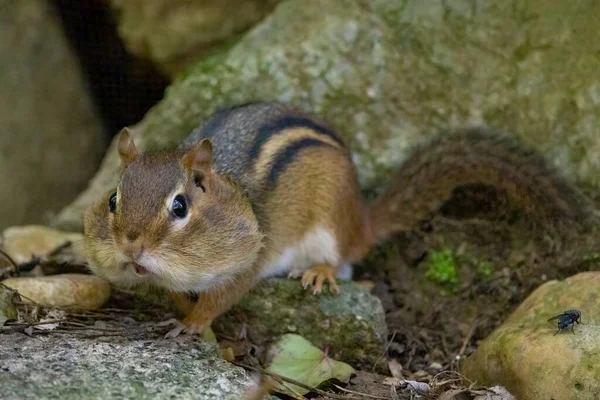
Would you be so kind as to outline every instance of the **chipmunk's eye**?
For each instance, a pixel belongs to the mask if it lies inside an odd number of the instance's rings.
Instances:
[[[180,218],[185,218],[187,214],[188,209],[187,204],[185,197],[181,195],[177,195],[173,201],[172,206],[172,212],[175,217]]]
[[[117,195],[116,191],[115,193],[112,194],[109,199],[109,211],[112,213],[114,213],[116,209]]]

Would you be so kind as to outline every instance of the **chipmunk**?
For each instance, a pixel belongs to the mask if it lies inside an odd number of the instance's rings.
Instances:
[[[328,124],[305,112],[277,102],[260,102],[241,105],[217,111],[195,130],[176,149],[139,153],[126,127],[119,133],[120,179],[117,188],[90,206],[84,217],[84,243],[92,272],[122,286],[153,285],[167,289],[173,301],[186,316],[166,337],[202,332],[215,318],[229,309],[263,277],[284,275],[300,279],[303,286],[319,294],[326,282],[332,293],[340,292],[335,278],[351,279],[351,266],[363,259],[370,250],[393,234],[406,231],[435,212],[451,196],[454,189],[464,184],[483,183],[503,190],[535,220],[557,235],[573,233],[586,224],[590,215],[588,206],[576,190],[551,171],[539,155],[516,145],[511,139],[482,128],[469,128],[451,135],[443,135],[416,150],[391,179],[390,185],[373,201],[367,202],[363,197],[349,148]],[[188,299],[189,292],[198,296],[195,304]]]

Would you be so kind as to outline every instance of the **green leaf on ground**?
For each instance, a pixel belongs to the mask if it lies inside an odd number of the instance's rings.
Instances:
[[[350,365],[328,357],[326,353],[314,346],[307,340],[301,336],[293,334],[287,334],[282,336],[280,340],[272,345],[269,351],[271,361],[267,369],[268,371],[297,381],[312,387],[317,387],[327,380],[334,379],[347,383],[350,377],[355,371]],[[290,384],[278,385],[276,391],[296,397],[298,394],[303,395],[309,392],[309,390]]]
[[[5,287],[0,285],[0,326],[3,326],[5,322],[9,320],[13,320],[17,319],[17,311],[13,303],[14,293]]]
[[[202,338],[208,342],[217,342],[216,335],[215,336],[213,329],[210,327],[206,327],[202,333]]]

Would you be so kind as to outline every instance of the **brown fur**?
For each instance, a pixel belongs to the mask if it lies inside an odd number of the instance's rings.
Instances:
[[[133,285],[151,284],[165,287],[173,292],[173,299],[186,315],[182,325],[168,335],[175,336],[184,329],[189,333],[200,331],[235,303],[265,274],[286,271],[319,292],[326,279],[335,290],[335,273],[346,264],[360,261],[373,245],[396,232],[407,230],[440,207],[458,185],[486,182],[504,190],[537,220],[552,232],[565,233],[584,223],[590,213],[573,188],[549,171],[539,156],[515,146],[512,142],[477,130],[443,138],[419,150],[399,170],[388,189],[370,205],[363,200],[356,173],[349,151],[330,128],[303,113],[277,103],[257,103],[222,111],[209,118],[204,126],[191,134],[187,148],[150,154],[138,154],[127,130],[122,131],[119,141],[122,169],[115,214],[109,212],[108,201],[110,194],[89,208],[85,220],[85,243],[92,270],[116,283]],[[183,193],[189,201],[189,219],[178,219],[168,212],[171,202],[176,193]],[[133,273],[132,260],[145,265],[150,272],[139,277]],[[183,295],[187,291],[197,292],[199,299],[192,307]]]
[[[487,184],[503,191],[525,211],[530,215],[533,222],[541,226],[550,234],[559,240],[588,227],[593,220],[592,205],[570,185],[551,169],[542,157],[534,151],[518,145],[514,140],[479,128],[473,128],[439,137],[416,151],[398,171],[385,192],[369,206],[374,236],[379,240],[385,240],[391,233],[410,230],[416,223],[427,218],[451,197],[453,190],[460,186],[471,184]]]

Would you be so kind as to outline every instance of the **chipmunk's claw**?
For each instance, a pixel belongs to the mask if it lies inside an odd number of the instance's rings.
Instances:
[[[180,335],[185,328],[185,325],[181,324],[182,325],[178,326],[171,330],[166,334],[165,333],[164,339],[170,339],[175,338]]]
[[[288,274],[287,279],[292,279],[299,278],[303,275],[303,271],[302,270],[292,269]]]
[[[329,287],[331,293],[337,294],[340,290],[335,278],[335,269],[329,265],[322,264],[311,268],[305,271],[301,281],[304,289],[312,285],[313,289],[313,294],[318,294],[322,292],[323,283],[327,280]]]
[[[183,323],[177,320],[173,319],[172,319],[160,323],[156,325],[162,326],[169,325],[175,325],[175,327],[166,334],[165,333],[164,339],[170,339],[174,338],[178,336],[185,330],[187,326]]]
[[[170,319],[156,323],[156,326],[163,327],[161,326],[175,325],[181,322],[174,318],[170,318]]]
[[[200,334],[205,330],[205,326],[201,324],[193,323],[190,324],[173,319],[169,319],[171,320],[164,321],[157,324],[157,326],[176,325],[175,327],[166,334],[165,333],[164,339],[170,339],[175,338],[181,334],[193,335],[194,334]]]
[[[184,333],[188,335],[198,334],[202,334],[205,330],[206,326],[202,324],[193,323],[189,325],[188,325],[186,329],[184,329]]]

